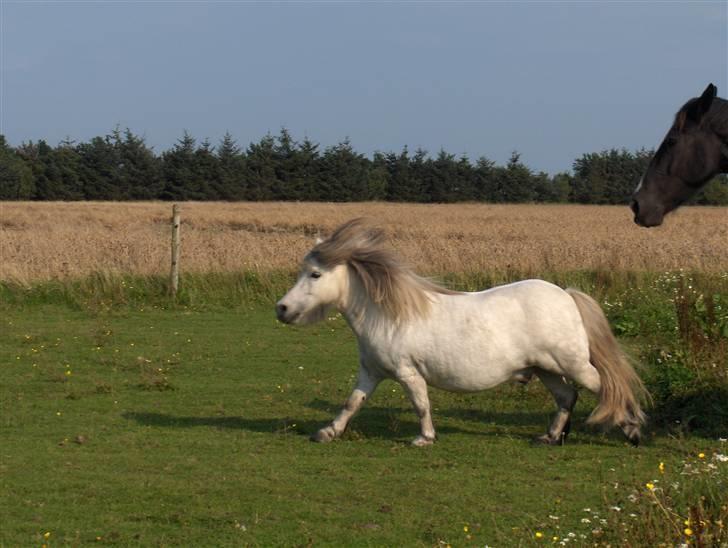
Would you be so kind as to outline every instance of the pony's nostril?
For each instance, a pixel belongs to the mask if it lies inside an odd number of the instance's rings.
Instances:
[[[284,314],[287,310],[287,306],[284,304],[278,304],[276,307],[276,309],[279,315]]]

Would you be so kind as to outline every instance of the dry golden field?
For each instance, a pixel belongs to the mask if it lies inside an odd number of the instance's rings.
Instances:
[[[593,269],[666,271],[681,269],[728,273],[728,208],[686,207],[668,217],[663,227],[647,230],[634,225],[627,207],[563,205],[499,205],[477,204],[430,205],[375,203],[334,204],[330,203],[182,203],[182,272],[189,272],[294,269],[317,234],[324,235],[345,220],[358,216],[368,216],[388,231],[396,248],[422,273],[434,275],[452,272],[496,271],[510,269],[525,273]],[[0,279],[28,283],[50,279],[79,277],[95,272],[143,274],[163,274],[169,271],[171,204],[158,202],[132,203],[82,202],[58,203],[0,202]]]

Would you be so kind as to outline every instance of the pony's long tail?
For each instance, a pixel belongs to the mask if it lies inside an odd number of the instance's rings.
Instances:
[[[582,292],[569,287],[567,292],[574,300],[581,315],[588,337],[590,356],[590,361],[599,373],[601,384],[599,396],[599,403],[588,419],[587,423],[620,426],[631,442],[638,444],[640,435],[640,426],[645,423],[646,417],[640,406],[640,400],[649,399],[649,394],[619,344],[612,332],[607,319],[598,303],[594,299]]]

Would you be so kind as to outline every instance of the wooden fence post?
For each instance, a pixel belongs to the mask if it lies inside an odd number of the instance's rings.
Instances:
[[[170,292],[173,297],[176,297],[178,288],[179,278],[179,265],[180,243],[180,216],[178,204],[173,204],[172,223],[171,259],[170,288]]]

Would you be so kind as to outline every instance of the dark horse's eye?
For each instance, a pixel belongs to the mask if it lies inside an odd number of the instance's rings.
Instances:
[[[315,279],[320,278],[321,274],[320,272],[315,271],[313,272],[312,272],[310,276]]]

